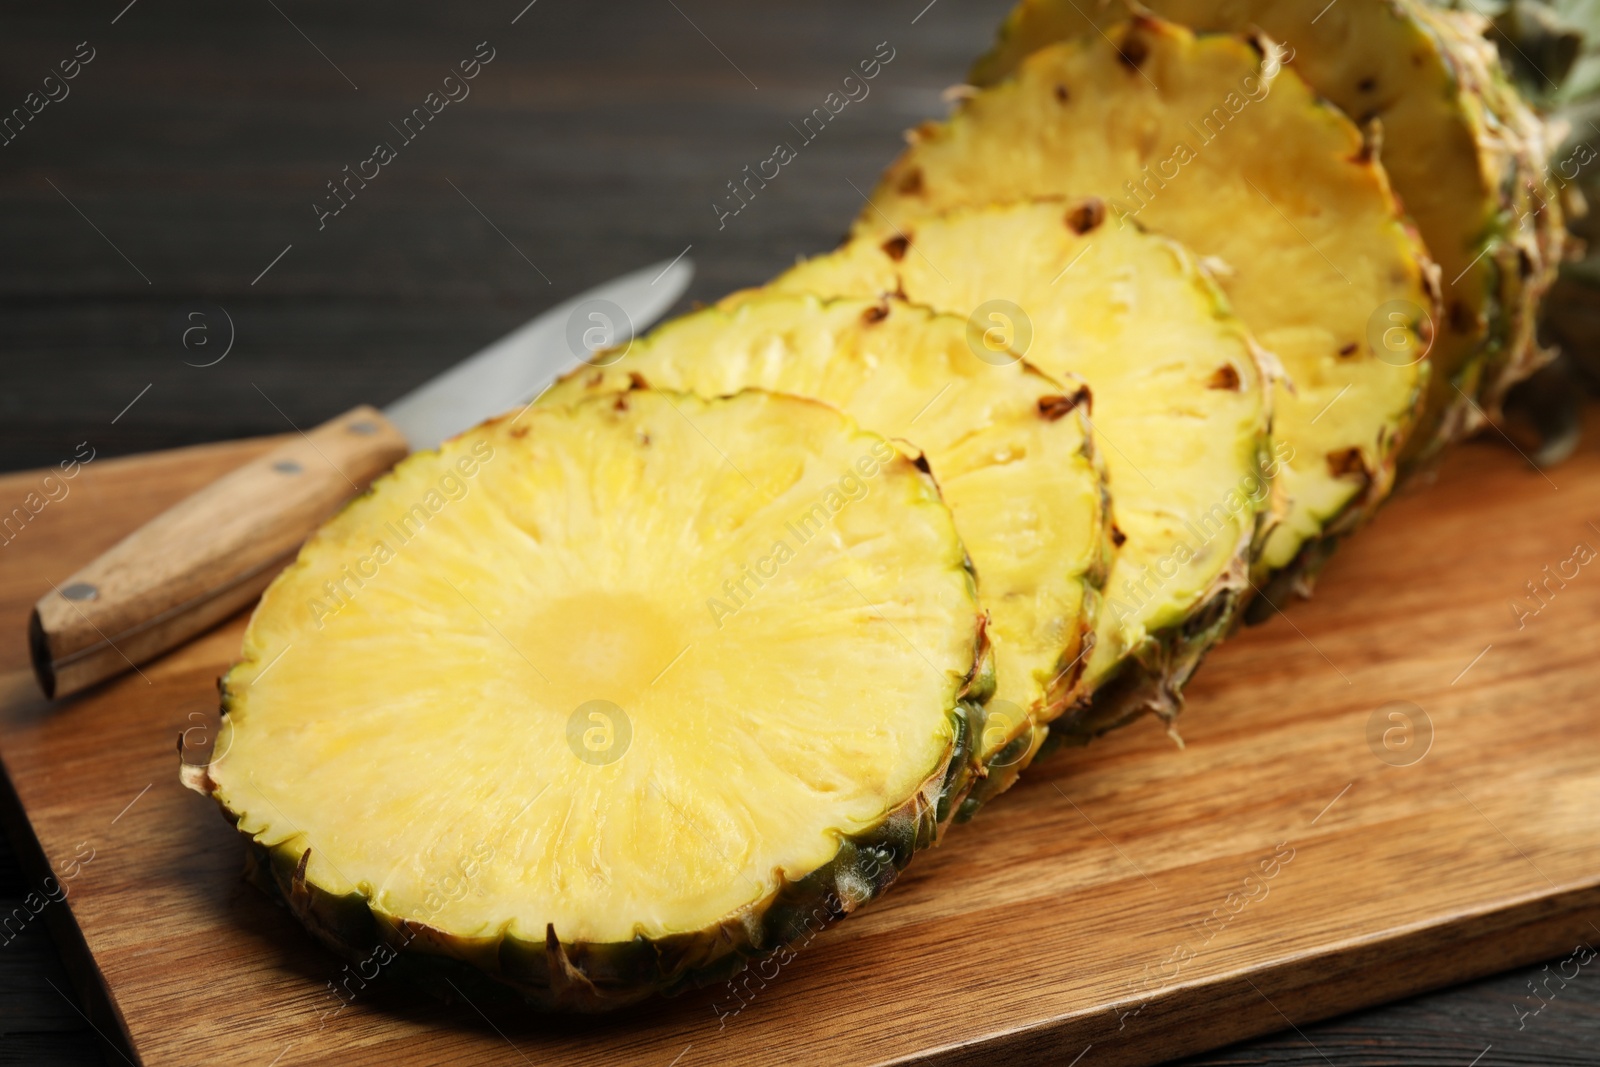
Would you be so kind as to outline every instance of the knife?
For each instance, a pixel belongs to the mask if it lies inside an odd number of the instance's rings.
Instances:
[[[321,523],[409,452],[435,448],[447,438],[538,394],[554,379],[594,351],[622,344],[673,306],[694,276],[691,262],[680,256],[599,285],[549,310],[380,411],[365,404],[292,438],[161,513],[39,599],[29,623],[30,654],[37,679],[47,697],[65,696],[132,668],[210,628],[253,601]]]

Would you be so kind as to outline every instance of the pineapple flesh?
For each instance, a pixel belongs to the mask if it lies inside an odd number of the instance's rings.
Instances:
[[[1373,146],[1342,113],[1317,99],[1271,45],[1224,35],[1201,35],[1153,17],[1141,17],[1095,36],[1048,45],[1024,59],[1013,78],[967,97],[950,121],[919,127],[856,221],[856,234],[881,241],[915,230],[918,220],[940,212],[1044,195],[1103,196],[1118,224],[1135,219],[1149,230],[1178,240],[1213,264],[1231,305],[1261,344],[1281,361],[1293,386],[1274,389],[1274,436],[1291,450],[1278,476],[1288,504],[1258,560],[1262,572],[1310,573],[1336,538],[1365,519],[1392,487],[1398,452],[1419,411],[1427,381],[1430,323],[1437,321],[1436,270],[1403,220]]]
[[[717,400],[642,390],[495,420],[404,462],[319,531],[265,594],[247,629],[242,660],[226,675],[218,756],[189,783],[213,795],[253,845],[261,867],[309,929],[354,959],[386,951],[416,968],[499,980],[540,1006],[592,1012],[713,979],[874,897],[939,829],[972,781],[965,749],[988,679],[974,582],[951,516],[931,478],[889,442],[819,402],[752,391]],[[730,615],[707,609],[743,590]]]
[[[1560,205],[1546,199],[1540,179],[1552,145],[1546,127],[1506,83],[1476,15],[1436,10],[1420,0],[1270,0],[1147,0],[1143,8],[1199,32],[1263,32],[1290,50],[1289,62],[1317,94],[1336,105],[1360,126],[1381,123],[1381,159],[1397,194],[1441,271],[1443,310],[1429,356],[1433,369],[1425,410],[1407,449],[1406,462],[1426,460],[1441,446],[1482,425],[1485,408],[1495,413],[1507,387],[1532,372],[1545,357],[1533,336],[1537,303],[1552,282],[1563,235]],[[971,78],[978,85],[990,85],[1013,73],[1028,54],[1052,42],[1076,38],[1092,39],[1128,16],[1129,6],[1119,0],[1021,0],[1008,17],[993,50],[975,65]]]
[[[983,779],[961,812],[964,818],[1011,783],[1045,738],[1046,724],[1075,702],[1108,563],[1109,539],[1104,480],[1087,428],[1088,394],[1077,379],[1049,377],[1006,352],[975,348],[964,320],[889,299],[822,300],[808,294],[772,294],[757,290],[731,306],[706,309],[665,325],[629,347],[625,356],[600,355],[595,362],[610,365],[577,370],[546,393],[540,403],[564,403],[574,397],[625,389],[631,382],[714,397],[753,387],[813,397],[835,405],[878,433],[908,441],[927,457],[976,569],[993,652],[997,687],[974,746],[975,773]]]
[[[1093,391],[1092,427],[1108,468],[1120,543],[1081,687],[1087,697],[1051,728],[1054,739],[1083,741],[1150,708],[1169,716],[1177,711],[1183,685],[1209,646],[1227,632],[1242,596],[1252,546],[1272,512],[1268,377],[1242,324],[1228,312],[1219,291],[1179,244],[1110,222],[1102,200],[1047,200],[957,211],[916,221],[901,238],[848,240],[840,249],[802,263],[772,282],[770,288],[832,296],[898,293],[912,302],[964,316],[978,315],[977,327],[1008,327],[1029,361],[1049,375],[1081,377]],[[981,577],[992,572],[980,559]]]

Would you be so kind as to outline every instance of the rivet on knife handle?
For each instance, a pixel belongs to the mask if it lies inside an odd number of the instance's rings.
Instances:
[[[362,406],[290,440],[175,505],[123,539],[96,560],[54,587],[37,602],[30,624],[30,648],[36,674],[46,696],[66,696],[144,662],[222,621],[257,597],[308,536],[339,507],[409,452],[406,438],[374,408]]]

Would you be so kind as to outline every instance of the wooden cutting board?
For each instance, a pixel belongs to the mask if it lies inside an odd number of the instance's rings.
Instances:
[[[1570,951],[1600,934],[1600,561],[1581,565],[1600,544],[1600,451],[1592,437],[1576,457],[1544,475],[1508,448],[1474,444],[1451,455],[1434,485],[1411,490],[1335,558],[1314,598],[1231,640],[1201,670],[1182,721],[1183,749],[1149,720],[1036,768],[1014,790],[919,861],[883,902],[814,939],[769,985],[743,997],[715,988],[597,1022],[481,1016],[473,1006],[419,1002],[377,983],[337,1014],[327,983],[344,979],[343,966],[241,878],[242,847],[211,802],[179,788],[175,747],[180,730],[216,721],[215,679],[239,647],[241,619],[113,684],[53,707],[38,696],[26,667],[24,624],[34,598],[139,522],[271,444],[256,440],[90,464],[0,551],[0,744],[19,849],[34,839],[68,895],[42,913],[82,932],[79,977],[142,1063],[549,1064],[1013,1063],[1147,1064]],[[38,473],[0,477],[2,511],[39,488]],[[1530,580],[1551,590],[1515,612]]]

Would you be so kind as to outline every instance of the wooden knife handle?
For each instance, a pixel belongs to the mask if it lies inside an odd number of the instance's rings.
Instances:
[[[199,634],[253,601],[320,523],[410,451],[404,435],[373,408],[362,406],[291,439],[161,513],[39,599],[30,622],[30,646],[35,673],[47,697],[69,695],[128,669]]]

